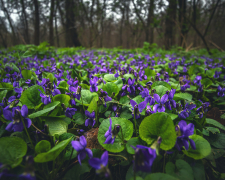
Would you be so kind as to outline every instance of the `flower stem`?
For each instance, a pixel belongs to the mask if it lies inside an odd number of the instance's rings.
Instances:
[[[29,140],[31,144],[33,149],[35,149],[34,145],[33,144],[29,134],[27,130],[26,126],[22,117],[21,118],[22,122],[27,135]]]
[[[134,112],[134,117],[135,129],[135,133],[137,137],[137,124],[135,116],[135,109]]]

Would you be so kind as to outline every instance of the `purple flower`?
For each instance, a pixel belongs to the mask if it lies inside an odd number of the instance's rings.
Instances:
[[[112,121],[110,117],[109,121],[110,119],[110,124],[109,128],[106,132],[104,136],[106,138],[106,142],[105,140],[104,144],[113,144],[115,140],[116,136],[118,133],[120,129],[120,126],[116,126],[116,128],[114,128],[113,132],[112,129]]]
[[[176,103],[174,99],[173,101],[174,94],[175,96],[176,89],[172,89],[169,93],[168,96],[168,100],[165,104],[166,108],[169,108],[167,109],[172,110],[171,106],[171,104],[173,108],[176,108]]]
[[[189,104],[188,106],[188,102],[185,106],[184,110],[179,113],[178,114],[179,118],[185,119],[190,116],[191,112],[192,109],[196,108],[196,105],[194,104]]]
[[[188,88],[190,88],[190,85],[187,83],[181,86],[181,91],[183,92]]]
[[[13,102],[16,98],[16,96],[12,96],[10,97],[9,97],[8,101],[9,103]]]
[[[220,86],[218,86],[217,91],[218,89],[217,95],[220,97],[224,97],[225,88],[223,88]]]
[[[132,114],[133,118],[135,113],[135,119],[139,119],[140,118],[140,114],[145,107],[146,107],[147,103],[148,102],[144,101],[139,104],[137,104],[134,100],[130,100],[130,104],[132,105]]]
[[[215,78],[219,78],[219,77],[222,72],[215,71],[214,79]]]
[[[78,153],[78,160],[81,166],[81,162],[84,158],[85,159],[87,153],[90,159],[91,158],[93,157],[92,151],[90,149],[86,148],[87,144],[86,140],[84,136],[82,136],[79,138],[79,142],[78,140],[74,141],[71,142],[72,146]]]
[[[75,113],[77,110],[76,108],[67,108],[65,114],[67,117],[72,118]]]
[[[182,150],[180,149],[184,146],[187,151],[189,147],[189,141],[190,143],[190,144],[193,150],[197,149],[196,148],[195,143],[191,138],[190,140],[189,136],[194,134],[194,124],[191,123],[187,125],[186,121],[182,120],[178,123],[178,127],[177,125],[176,130],[178,134],[177,140],[175,146],[180,152]]]
[[[15,88],[14,90],[17,94],[18,92],[17,98],[20,98],[23,91],[23,88],[21,86],[20,88]]]
[[[103,91],[102,89],[100,90],[101,94],[100,95],[101,96],[100,99],[102,99],[102,98],[104,99],[103,104],[104,107],[107,107],[106,102],[111,101],[112,100],[112,98],[108,96],[108,93],[106,91]],[[103,97],[101,98],[101,97]]]
[[[99,78],[95,76],[93,79],[90,79],[90,91],[93,92],[97,92],[98,90],[97,83],[98,79]]]
[[[150,149],[152,148],[140,145],[137,145],[136,148],[132,146],[131,147],[135,149],[135,153],[134,157],[133,166],[134,171],[138,171],[149,172],[151,171],[151,167],[157,155],[155,149]]]
[[[49,95],[45,95],[38,89],[41,93],[40,94],[42,103],[45,105],[49,104],[50,102],[51,104],[51,99]]]
[[[11,130],[22,132],[24,128],[23,123],[21,119],[22,117],[24,120],[25,125],[28,129],[31,126],[32,122],[29,118],[27,118],[28,113],[28,109],[26,105],[23,105],[20,111],[20,107],[16,107],[12,108],[12,112],[8,110],[4,110],[3,113],[4,118],[7,120],[11,121],[13,121],[9,123],[6,128],[7,131],[13,131]]]
[[[89,159],[89,165],[92,167],[96,169],[96,173],[98,174],[103,173],[106,178],[110,176],[110,173],[108,167],[107,169],[108,159],[108,151],[106,151],[102,154],[101,158],[95,158]]]
[[[161,100],[160,97],[158,94],[155,94],[153,95],[155,100],[156,100],[157,103],[160,103],[153,106],[153,111],[155,112],[159,111],[157,112],[165,112],[165,108],[164,105],[168,99],[168,95],[166,94],[161,97]]]
[[[54,89],[52,93],[53,96],[55,96],[62,93],[60,91],[59,89]]]
[[[143,91],[140,92],[140,94],[142,97],[143,98],[150,96],[149,95],[149,90],[146,88],[144,88]]]
[[[87,120],[86,118],[85,125],[86,126],[88,126],[89,125],[93,127],[95,124],[95,112],[94,111],[91,113],[87,110],[86,109],[85,114],[88,118]]]
[[[119,76],[119,74],[117,70],[116,69],[116,74],[113,76],[116,78],[120,77]]]

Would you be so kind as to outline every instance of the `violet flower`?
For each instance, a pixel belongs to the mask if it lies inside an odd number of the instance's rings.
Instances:
[[[101,158],[95,158],[89,159],[89,165],[94,168],[96,169],[96,173],[99,174],[105,174],[103,175],[107,178],[110,176],[110,172],[108,168],[107,169],[108,159],[108,151],[106,151],[102,154]]]
[[[112,100],[112,98],[108,96],[108,93],[106,91],[103,91],[102,89],[100,90],[101,93],[100,96],[102,96],[100,97],[101,100],[103,98],[104,100],[103,100],[103,105],[104,107],[107,107],[106,102],[111,101]],[[103,97],[101,98],[101,97]]]
[[[77,151],[78,155],[78,160],[81,166],[81,162],[84,158],[85,159],[87,153],[90,159],[91,158],[93,157],[93,154],[91,150],[87,148],[86,149],[87,144],[86,140],[84,136],[82,136],[78,139],[80,140],[72,141],[71,143],[73,148]]]
[[[49,95],[45,95],[38,89],[41,93],[40,94],[42,103],[45,105],[49,104],[50,102],[51,104],[51,99]]]
[[[224,97],[225,88],[223,88],[220,86],[218,86],[217,91],[218,89],[217,95],[220,97]]]
[[[72,118],[75,113],[77,110],[76,108],[67,108],[65,114],[67,117]]]
[[[164,105],[168,99],[168,95],[166,94],[161,97],[161,100],[160,97],[158,94],[155,94],[153,95],[155,100],[156,100],[157,103],[160,103],[153,106],[153,111],[155,112],[159,111],[157,112],[165,112],[165,108]]]
[[[97,83],[98,79],[99,78],[95,76],[93,79],[90,79],[90,91],[93,92],[97,92],[98,90]]]
[[[131,147],[135,149],[135,152],[133,164],[133,168],[135,172],[140,171],[146,172],[150,172],[151,171],[151,167],[157,155],[155,149],[150,149],[152,148],[140,145],[135,146],[137,147],[131,146]]]
[[[106,132],[104,136],[106,139],[107,140],[103,143],[106,144],[113,144],[117,135],[120,130],[120,126],[115,126],[117,127],[112,130],[112,121],[110,117],[109,122],[110,120],[110,125],[108,130]]]
[[[135,113],[135,119],[139,119],[140,118],[140,114],[145,107],[146,107],[147,103],[148,102],[144,101],[139,104],[137,104],[134,100],[130,100],[130,103],[132,106],[131,110],[132,108],[132,114],[133,118]]]
[[[190,140],[189,136],[194,134],[194,124],[192,123],[190,123],[187,125],[186,121],[182,120],[178,123],[178,127],[177,125],[176,130],[178,134],[177,140],[175,146],[180,152],[182,150],[180,149],[184,146],[187,151],[189,147],[189,141],[190,143],[190,144],[193,150],[197,149],[196,148],[195,143],[191,138]]]
[[[171,90],[168,95],[168,100],[165,104],[166,108],[169,108],[167,109],[172,110],[171,106],[171,104],[173,108],[176,108],[176,103],[174,99],[173,101],[174,94],[175,96],[176,89],[171,89]]]
[[[17,94],[18,92],[17,98],[20,98],[23,91],[23,88],[21,86],[20,88],[15,88],[14,90]]]
[[[8,110],[5,109],[3,112],[3,115],[6,120],[13,121],[9,123],[6,128],[7,131],[13,131],[11,130],[22,132],[24,128],[23,123],[21,119],[22,118],[23,118],[25,125],[28,129],[31,126],[32,122],[28,117],[27,119],[28,113],[28,109],[26,105],[23,105],[20,111],[20,107],[14,107],[12,108],[12,112]]]
[[[178,117],[182,119],[185,119],[190,116],[191,112],[192,109],[196,108],[196,105],[194,104],[189,104],[188,106],[188,102],[185,106],[184,110],[179,113],[178,112]]]
[[[95,112],[94,111],[91,113],[87,110],[86,109],[85,114],[88,118],[87,120],[86,118],[85,125],[86,126],[88,126],[89,125],[93,127],[95,124],[96,123],[95,118]]]

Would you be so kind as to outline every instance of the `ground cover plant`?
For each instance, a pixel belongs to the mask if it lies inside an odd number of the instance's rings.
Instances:
[[[44,43],[39,46],[19,46],[9,49],[2,49],[0,53],[1,74],[0,79],[0,150],[0,179],[27,179],[54,180],[61,179],[65,180],[80,179],[118,179],[155,180],[159,179],[176,180],[180,179],[187,180],[223,179],[225,166],[224,160],[225,150],[225,117],[224,113],[225,73],[225,63],[223,54],[210,57],[203,55],[199,52],[195,54],[160,50],[153,49],[149,52],[149,43],[141,49],[129,50],[113,49],[87,50],[80,48],[66,48],[56,49]]]

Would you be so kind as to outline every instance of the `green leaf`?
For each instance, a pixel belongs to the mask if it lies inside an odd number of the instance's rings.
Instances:
[[[152,173],[148,175],[147,175],[144,180],[180,180],[176,178],[167,174],[161,173]]]
[[[1,82],[0,85],[0,90],[13,90],[13,88],[14,88],[12,84]]]
[[[137,146],[135,145],[141,145],[142,143],[141,139],[137,138],[139,137],[135,137],[133,138],[132,138],[129,140],[128,141],[126,144],[127,152],[131,154],[135,154],[135,150],[131,147],[131,145],[135,147]]]
[[[25,80],[31,79],[32,73],[32,71],[28,70],[27,71],[26,69],[21,72],[21,73],[23,76]]]
[[[113,95],[114,92],[116,97],[119,92],[119,89],[117,85],[116,84],[112,82],[107,82],[109,83],[104,84],[103,89],[105,91],[108,93],[108,96],[112,97]]]
[[[155,113],[145,118],[144,119],[141,123],[139,128],[139,132],[141,139],[145,141],[149,144],[151,144],[159,138],[157,137],[161,137],[162,139],[162,141],[160,145],[160,148],[164,150],[168,150],[174,147],[174,146],[176,142],[176,137],[175,127],[171,118],[169,114],[163,112],[157,113]]]
[[[123,106],[120,116],[122,118],[129,119],[133,118],[131,111],[127,108],[124,108]]]
[[[222,114],[220,118],[225,119],[225,113],[223,114]]]
[[[38,154],[42,153],[47,152],[51,149],[51,143],[49,141],[45,140],[40,140],[42,141],[38,142],[38,144],[36,144],[35,148],[35,152]]]
[[[208,88],[209,86],[213,84],[213,83],[209,78],[205,78],[201,80],[201,82],[204,86],[204,88]]]
[[[179,116],[177,114],[169,113],[168,113],[173,121],[175,119]]]
[[[66,81],[61,81],[58,87],[58,88],[62,88],[63,89],[68,90],[69,86]]]
[[[113,117],[111,118],[112,122],[112,131],[116,124],[118,124],[122,127],[121,128],[113,144],[104,144],[104,143],[106,139],[104,136],[107,130],[109,130],[109,126],[110,124],[109,119],[107,119],[103,120],[99,128],[98,135],[98,140],[99,142],[107,151],[117,153],[115,152],[120,152],[124,150],[124,145],[122,141],[122,133],[123,135],[124,140],[128,141],[132,136],[133,134],[133,123],[130,121],[123,118],[119,118]]]
[[[139,104],[144,101],[144,97],[143,99],[141,95],[140,95],[136,96],[136,97],[131,100],[133,100],[138,104]]]
[[[26,142],[22,139],[18,137],[14,137],[15,136],[11,137],[4,137],[0,138],[0,147],[1,151],[0,156],[0,162],[3,164],[9,165],[13,168],[17,166],[22,162],[23,158],[26,154],[27,150],[27,146]]]
[[[85,118],[84,114],[83,114],[79,112],[77,114],[76,112],[74,116],[73,114],[73,118],[75,121],[74,122],[79,125],[81,125],[85,123]]]
[[[21,101],[23,105],[26,104],[29,110],[30,109],[34,109],[35,107],[36,106],[40,104],[41,102],[40,91],[39,93],[38,88],[43,94],[44,92],[44,91],[42,87],[38,85],[33,85],[23,92],[20,98],[20,102]]]
[[[130,103],[130,99],[126,96],[124,96],[120,98],[119,103],[124,104],[129,104]]]
[[[107,81],[111,81],[109,82],[114,81],[117,79],[114,77],[114,74],[106,74],[105,76],[104,74],[104,79]]]
[[[209,140],[210,144],[217,148],[225,148],[225,134],[223,133],[221,133],[217,134],[219,133],[211,135]]]
[[[50,103],[45,106],[43,110],[39,111],[36,112],[29,115],[29,118],[35,118],[41,116],[46,113],[51,111],[59,104],[61,103],[59,101],[55,101],[55,102]]]
[[[194,176],[193,171],[191,167],[188,163],[181,159],[177,159],[179,160],[176,160],[176,164],[175,165],[171,162],[169,162],[167,163],[165,168],[166,172],[166,173],[179,179],[186,180],[194,180]]]
[[[92,92],[94,93],[90,92],[90,90],[81,90],[81,99],[80,100],[74,99],[81,104],[82,104],[82,99],[83,101],[83,105],[88,106],[91,102],[94,97],[98,97],[98,94],[94,92]]]
[[[209,155],[211,151],[211,147],[208,141],[202,137],[198,135],[195,134],[188,137],[193,140],[195,142],[196,148],[194,151],[191,147],[191,145],[188,150],[183,150],[184,154],[194,159],[199,160],[197,159],[202,159]]]
[[[73,166],[70,170],[68,170],[64,177],[63,176],[62,180],[81,180],[81,177],[80,176],[85,173],[90,171],[90,170],[89,166],[84,163],[83,162],[81,166],[78,162],[77,164]]]
[[[204,166],[201,160],[197,160],[199,161],[194,161],[196,162],[192,164],[192,167],[191,165],[194,175],[194,179],[197,180],[203,180],[207,179],[205,177],[205,173]]]
[[[171,90],[171,86],[167,83],[163,81],[156,81],[152,84],[151,88],[156,90],[156,92],[160,97],[164,95],[166,92]]]
[[[98,97],[95,96],[92,100],[90,104],[89,105],[87,110],[88,110],[91,114],[94,110],[96,114],[97,112],[98,104],[97,106]]]
[[[133,164],[131,164],[126,174],[126,180],[129,180],[134,177],[134,175]],[[145,178],[148,174],[148,173],[140,171],[138,171],[137,173],[136,171],[136,176],[140,176],[138,177]]]
[[[12,72],[16,72],[20,73],[20,71],[18,67],[13,63],[8,63],[4,66],[7,67],[13,68],[12,69],[11,73]]]
[[[145,74],[148,78],[149,80],[152,76],[153,78],[156,74],[156,72],[154,70],[148,68],[144,69],[145,73]]]
[[[48,73],[47,77],[46,78],[50,80],[51,83],[53,83],[54,79],[56,79],[52,73]]]
[[[175,94],[173,99],[176,101],[185,100],[192,101],[192,95],[188,93],[177,93]]]
[[[60,104],[65,104],[65,106],[69,106],[70,96],[65,94],[57,94],[57,95],[53,97],[53,102],[58,101],[62,103]]]
[[[58,119],[49,119],[51,118],[47,119],[46,120],[45,124],[49,126],[49,132],[51,136],[54,136],[56,134],[60,135],[67,132],[68,126],[68,125],[65,121]]]
[[[206,118],[206,124],[209,124],[221,129],[225,131],[225,126],[222,125],[222,124],[215,120],[214,119]]]
[[[123,86],[123,82],[121,78],[116,81],[114,83],[118,86],[119,90],[121,90]]]
[[[0,92],[0,102],[2,102],[3,98],[7,96],[6,95],[8,91],[6,90],[4,90]]]
[[[37,155],[34,159],[34,161],[38,163],[42,163],[51,161],[55,160],[58,156],[66,147],[70,142],[72,138],[72,137],[68,139],[58,143],[57,145],[47,152],[41,153]]]
[[[122,77],[126,79],[127,82],[129,78],[134,79],[134,75],[132,74],[126,74]]]
[[[206,127],[206,131],[207,130],[213,133],[213,134],[220,133],[220,130],[218,128],[212,127]]]

